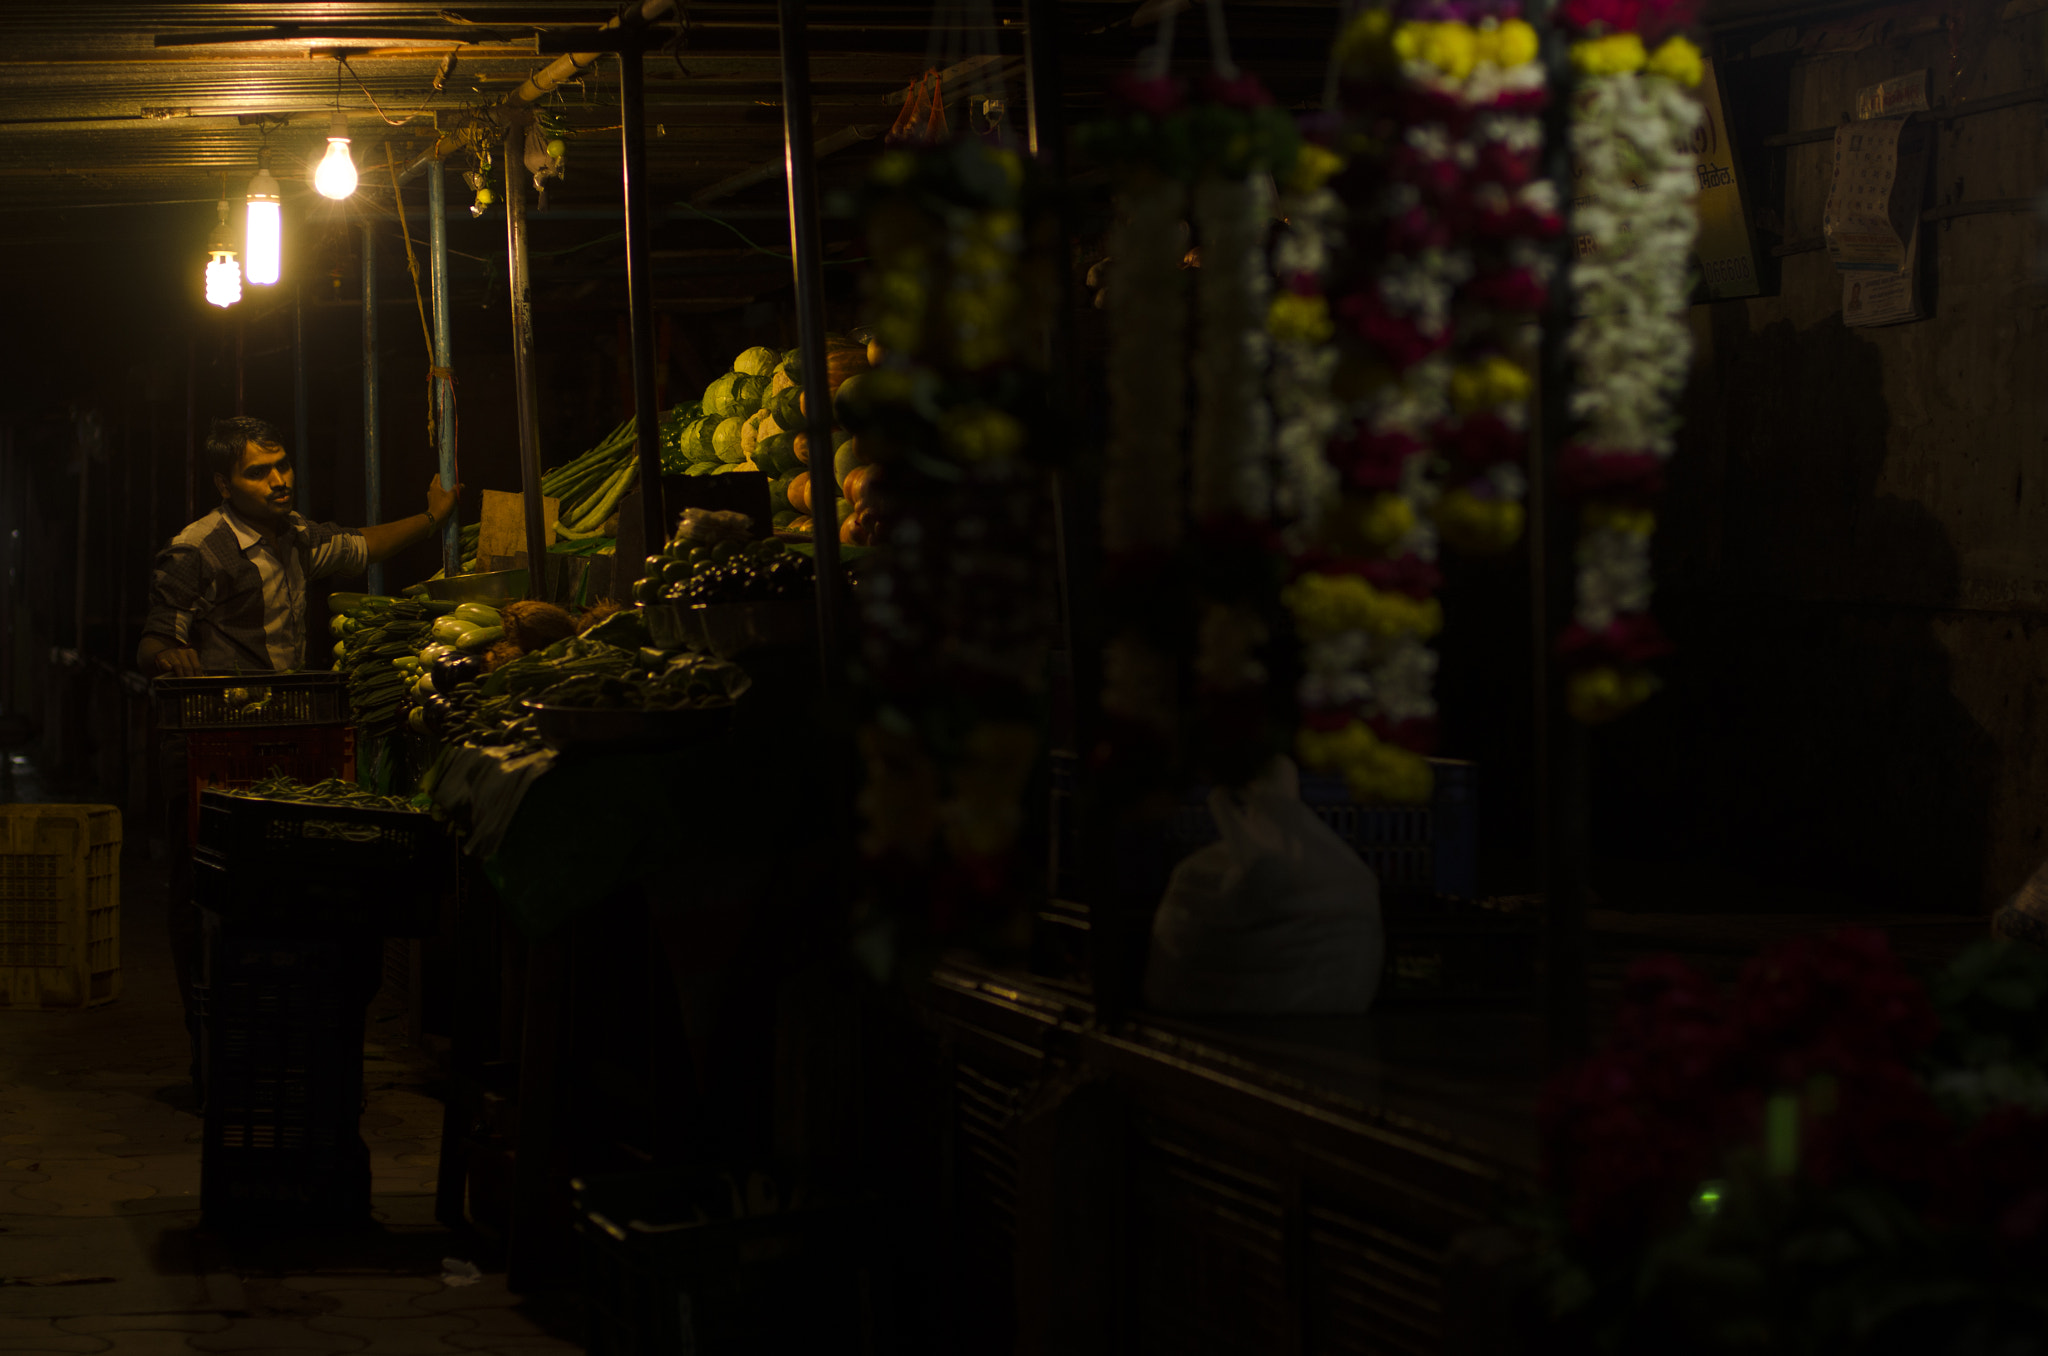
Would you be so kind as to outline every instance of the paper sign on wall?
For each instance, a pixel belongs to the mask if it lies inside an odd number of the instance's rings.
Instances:
[[[1926,70],[1861,89],[1856,102],[1860,120],[1838,127],[1835,139],[1835,174],[1823,222],[1829,255],[1843,276],[1843,312],[1845,324],[1856,326],[1886,325],[1925,318],[1920,278],[1919,219],[1929,165],[1926,128],[1910,125],[1904,114],[1926,108]]]
[[[1736,174],[1730,135],[1712,61],[1703,62],[1703,78],[1698,91],[1702,117],[1691,138],[1698,188],[1696,207],[1699,229],[1696,247],[1704,297],[1713,300],[1758,296],[1761,292],[1748,216],[1745,209],[1741,182]]]

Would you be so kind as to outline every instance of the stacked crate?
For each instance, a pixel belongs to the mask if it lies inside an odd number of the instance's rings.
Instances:
[[[110,805],[0,805],[0,1008],[33,1009],[81,1008],[111,1002],[119,995],[119,873],[122,830],[120,811]]]

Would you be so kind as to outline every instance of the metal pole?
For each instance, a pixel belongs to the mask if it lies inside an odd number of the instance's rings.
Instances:
[[[625,263],[627,272],[639,486],[646,551],[656,551],[667,535],[661,488],[661,451],[655,391],[654,327],[649,270],[647,212],[649,187],[646,164],[643,54],[636,44],[620,54]],[[633,580],[640,578],[643,560],[614,561]]]
[[[545,598],[546,576],[545,522],[541,486],[542,473],[535,377],[532,358],[533,334],[523,176],[524,127],[509,128],[502,148],[508,240],[508,272],[513,329],[514,366],[524,515],[529,575],[528,598]]]
[[[797,298],[799,348],[807,395],[807,429],[813,467],[827,474],[822,493],[814,487],[812,523],[818,595],[820,652],[824,684],[829,691],[840,683],[842,581],[839,564],[836,492],[830,478],[832,412],[827,378],[822,262],[804,0],[778,0],[779,32],[790,228]]]
[[[452,351],[444,170],[440,160],[433,160],[428,168],[430,281],[433,316],[433,364],[437,371],[430,397],[434,401],[438,442],[439,470],[443,485],[452,489],[456,484],[456,428],[452,382]],[[442,567],[447,578],[462,573],[459,506],[444,526],[442,545]]]
[[[369,526],[381,522],[382,491],[379,434],[379,409],[380,405],[374,231],[367,223],[361,229],[364,458],[364,523]],[[382,595],[384,574],[382,564],[371,564],[366,574],[369,593]]]
[[[14,486],[17,479],[13,424],[0,422],[0,637],[7,637],[7,645],[0,652],[0,715],[14,714],[15,710],[16,660],[14,617],[19,551],[15,534],[19,520]],[[0,748],[0,777],[11,775],[11,748]],[[4,790],[6,783],[0,780],[0,790]]]
[[[199,518],[197,493],[198,441],[197,377],[196,335],[189,335],[187,348],[188,368],[188,391],[186,428],[185,522],[190,522]]]
[[[86,601],[89,556],[88,551],[89,536],[90,452],[81,438],[78,443],[78,483],[76,517],[76,545],[73,582],[73,647],[82,659],[85,652]]]
[[[1560,210],[1567,217],[1555,247],[1558,267],[1541,325],[1537,474],[1532,476],[1531,539],[1533,620],[1536,646],[1538,813],[1546,897],[1545,1008],[1548,1057],[1554,1065],[1582,1054],[1587,1042],[1586,945],[1585,927],[1590,860],[1586,731],[1570,715],[1554,644],[1559,623],[1572,615],[1575,580],[1575,507],[1558,491],[1557,466],[1573,430],[1568,402],[1574,374],[1567,346],[1573,310],[1569,273],[1574,235],[1569,216],[1569,194],[1560,192]],[[1545,170],[1554,185],[1571,185],[1571,68],[1567,36],[1550,24],[1544,29],[1544,53],[1552,96],[1544,114]]]
[[[310,444],[304,323],[303,285],[295,282],[293,290],[293,358],[295,427],[293,453],[295,500],[301,513],[311,518],[313,476]]]

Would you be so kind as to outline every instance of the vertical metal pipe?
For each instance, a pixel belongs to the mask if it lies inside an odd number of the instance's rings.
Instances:
[[[118,502],[110,495],[108,514],[110,550],[102,561],[111,574],[110,585],[114,600],[115,625],[109,658],[118,664],[125,655],[133,653],[126,640],[129,622],[130,581],[135,572],[127,567],[132,561],[135,537],[132,522],[133,500],[134,435],[132,407],[124,407],[122,416],[121,457],[118,480]]]
[[[240,416],[246,413],[245,399],[246,383],[246,313],[238,310],[235,315],[235,415]]]
[[[17,477],[13,424],[0,422],[0,637],[6,638],[6,647],[0,654],[0,714],[13,714],[15,710],[16,659],[14,614],[18,573],[20,516],[15,491]],[[11,776],[11,749],[0,749],[0,779]],[[0,780],[0,790],[5,790],[7,782]]]
[[[380,524],[382,503],[379,427],[380,402],[374,232],[366,223],[361,229],[364,460],[364,524]],[[373,594],[382,594],[384,572],[381,564],[370,564],[367,573],[367,588]]]
[[[310,426],[307,391],[303,286],[295,282],[293,289],[292,338],[295,424],[293,455],[295,489],[294,497],[300,512],[312,518],[314,476],[312,472],[313,459],[309,442]]]
[[[1575,582],[1575,508],[1559,490],[1556,466],[1573,430],[1568,401],[1575,373],[1566,346],[1574,312],[1569,277],[1575,235],[1570,221],[1568,192],[1559,192],[1565,223],[1557,238],[1555,279],[1541,323],[1540,396],[1531,507],[1532,617],[1536,647],[1538,818],[1546,896],[1545,1009],[1548,1056],[1553,1063],[1569,1061],[1584,1050],[1587,1038],[1585,915],[1589,893],[1588,749],[1585,730],[1570,715],[1554,643],[1559,624],[1571,615]],[[1570,140],[1572,73],[1567,36],[1553,24],[1545,26],[1543,42],[1551,96],[1544,115],[1545,171],[1561,188],[1572,183]]]
[[[85,650],[85,640],[89,529],[90,466],[91,455],[81,437],[78,441],[78,473],[75,556],[73,580],[73,647],[82,658]],[[74,424],[74,438],[78,434]]]
[[[1025,0],[1026,107],[1028,148],[1047,180],[1060,183],[1064,174],[1064,126],[1058,58],[1058,6],[1055,0]]]
[[[649,188],[646,166],[643,54],[638,44],[630,44],[620,52],[624,228],[631,337],[630,342],[643,529],[647,552],[657,550],[668,534],[661,496],[661,451],[657,412],[654,331],[649,270],[647,209]],[[614,567],[624,569],[632,579],[639,579],[644,560],[619,561],[615,556]]]
[[[438,438],[439,472],[443,485],[452,488],[458,483],[456,462],[457,434],[452,381],[452,352],[444,169],[438,158],[428,165],[430,278],[435,377],[430,397],[435,406],[435,422]],[[442,568],[449,578],[462,572],[459,509],[448,517],[442,537]]]
[[[807,395],[807,427],[813,467],[830,471],[832,415],[825,354],[825,325],[821,247],[804,0],[778,0],[781,78],[783,96],[786,169],[801,361]],[[841,679],[841,609],[845,595],[839,565],[836,495],[828,479],[822,493],[814,488],[812,516],[819,614],[820,655],[826,689],[837,688]]]
[[[294,282],[291,286],[291,421],[293,425],[291,448],[293,498],[307,518],[313,517],[313,448],[307,438],[311,438],[311,412],[305,408],[305,286]]]
[[[528,598],[546,597],[546,563],[544,510],[541,487],[542,473],[535,374],[533,368],[533,335],[523,175],[524,129],[516,126],[508,129],[502,149],[508,241],[508,273],[513,329],[514,367],[524,515],[529,575]]]
[[[198,519],[198,479],[197,472],[199,455],[196,335],[188,336],[187,357],[188,394],[186,412],[185,522]]]

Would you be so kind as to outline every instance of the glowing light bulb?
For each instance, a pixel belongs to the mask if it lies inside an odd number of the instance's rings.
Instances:
[[[278,184],[260,158],[258,170],[249,182],[245,235],[245,278],[251,285],[269,285],[278,282],[281,271],[281,203]]]
[[[232,250],[224,253],[215,252],[205,270],[206,299],[210,304],[225,308],[240,301],[242,293],[240,272]]]
[[[208,303],[224,308],[238,303],[242,296],[241,276],[227,222],[229,204],[224,196],[217,204],[217,225],[208,246],[209,258],[205,271],[205,293]]]
[[[358,177],[349,149],[350,144],[345,117],[337,112],[330,134],[327,152],[315,170],[314,183],[317,190],[330,199],[340,200],[350,197],[357,187]]]

